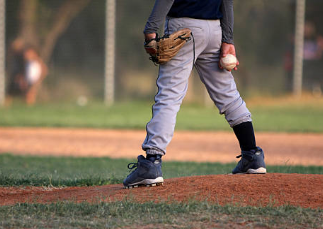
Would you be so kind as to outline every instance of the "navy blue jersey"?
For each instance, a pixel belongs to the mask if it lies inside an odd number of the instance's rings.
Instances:
[[[186,17],[198,19],[221,19],[223,15],[222,14],[220,9],[222,2],[222,0],[175,0],[168,14],[168,16],[173,17]]]

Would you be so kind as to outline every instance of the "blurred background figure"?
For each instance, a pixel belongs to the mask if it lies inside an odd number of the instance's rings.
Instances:
[[[28,105],[31,105],[35,103],[37,94],[43,80],[47,75],[48,71],[47,67],[40,57],[39,56],[35,49],[31,47],[27,47],[24,52],[25,70],[25,79],[27,86],[25,94],[25,100]]]
[[[305,22],[304,35],[304,76],[306,80],[304,85],[304,89],[310,90],[316,95],[321,95],[322,91],[323,81],[323,39],[322,35],[318,34],[315,26],[313,22],[309,21]]]
[[[12,42],[11,48],[9,52],[9,85],[8,92],[6,100],[6,104],[10,105],[14,97],[19,97],[25,100],[26,104],[31,105],[36,102],[37,93],[40,87],[43,80],[48,74],[48,69],[46,65],[40,57],[35,48],[31,47],[25,47],[23,40],[18,38]]]
[[[8,70],[9,76],[8,81],[9,81],[7,98],[6,99],[6,104],[10,104],[14,96],[22,96],[25,92],[27,88],[27,85],[25,79],[25,70],[24,49],[24,43],[22,39],[17,39],[12,42],[9,50],[8,51],[9,55],[8,60]]]

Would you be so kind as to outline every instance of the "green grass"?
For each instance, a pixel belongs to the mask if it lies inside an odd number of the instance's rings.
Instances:
[[[0,108],[0,126],[20,126],[43,127],[81,127],[104,128],[129,129],[144,129],[146,124],[151,119],[151,103],[143,102],[130,102],[126,103],[119,103],[110,107],[107,107],[100,103],[91,103],[85,107],[81,107],[74,104],[59,104],[55,103],[51,104],[41,104],[31,107],[21,104],[14,104],[13,106],[5,108]],[[257,131],[301,132],[323,132],[323,107],[321,102],[312,102],[288,103],[288,102],[264,106],[251,103],[249,107],[253,115],[253,118]],[[181,130],[231,130],[224,118],[218,114],[218,110],[214,107],[205,107],[200,105],[188,104],[184,104],[181,109],[178,115],[176,129]]]
[[[0,207],[0,227],[3,228],[104,228],[140,228],[144,226],[147,228],[321,228],[323,225],[323,210],[317,209],[304,209],[290,206],[274,207],[269,206],[265,207],[241,207],[232,205],[222,206],[205,202],[175,203],[171,204],[163,203],[152,203],[150,202],[141,204],[128,201],[122,201],[124,202],[88,204],[90,203],[75,203],[63,202],[48,204],[18,204],[14,206],[4,206]]]
[[[21,185],[26,186],[87,186],[122,183],[122,180],[130,173],[126,165],[131,162],[135,162],[135,160],[123,159],[97,158],[54,157],[20,156],[5,154],[0,154],[0,186],[17,186]],[[165,161],[163,165],[164,178],[180,177],[197,175],[220,174],[228,174],[236,164],[205,163],[183,162],[169,162]],[[314,174],[323,174],[323,167],[315,166],[267,166],[269,172],[276,173],[291,173]]]

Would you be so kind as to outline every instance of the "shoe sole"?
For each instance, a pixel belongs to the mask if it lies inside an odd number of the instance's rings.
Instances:
[[[139,182],[138,182],[131,184],[127,185],[129,186],[123,186],[127,189],[136,188],[142,186],[151,187],[158,186],[162,186],[164,181],[163,177],[158,177],[155,179],[146,179]]]
[[[239,174],[266,174],[266,168],[262,167],[261,167],[257,169],[248,169],[246,172],[234,173],[235,174],[231,173],[232,175]]]
[[[247,174],[266,174],[266,168],[261,167],[257,169],[248,169]]]

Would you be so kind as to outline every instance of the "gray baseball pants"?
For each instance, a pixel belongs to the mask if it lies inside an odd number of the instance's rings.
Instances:
[[[241,123],[251,121],[251,114],[247,108],[238,91],[233,76],[229,71],[218,68],[219,61],[222,35],[222,31],[219,20],[203,20],[187,18],[167,18],[165,28],[165,33],[172,33],[180,29],[185,28],[191,29],[194,38],[187,42],[173,59],[164,65],[160,65],[158,78],[157,80],[158,92],[155,97],[155,103],[153,106],[153,114],[152,118],[146,127],[147,135],[143,143],[142,148],[149,154],[154,154],[165,155],[167,146],[172,139],[176,122],[176,117],[183,99],[187,91],[188,85],[188,79],[194,65],[211,98],[219,110],[220,114],[224,114],[226,119],[230,125],[232,127]]]

